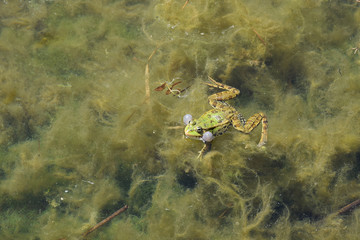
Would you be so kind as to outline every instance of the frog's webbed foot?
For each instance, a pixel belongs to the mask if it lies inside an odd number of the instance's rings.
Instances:
[[[201,160],[205,154],[211,150],[211,142],[205,142],[204,146],[201,150],[200,152],[199,150],[199,154],[197,158],[198,159],[200,159]]]
[[[236,129],[244,133],[249,133],[260,124],[261,121],[262,125],[262,129],[261,138],[257,146],[260,147],[266,144],[267,140],[268,130],[267,132],[268,127],[268,123],[266,115],[264,113],[260,112],[261,113],[257,113],[252,116],[243,124],[243,121],[240,116],[240,118],[236,116],[232,119],[232,123],[235,129]]]

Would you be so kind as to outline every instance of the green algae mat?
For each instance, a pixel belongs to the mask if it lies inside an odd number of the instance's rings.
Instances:
[[[60,240],[85,239],[173,239],[177,240],[284,239],[357,239],[360,234],[360,210],[357,206],[360,193],[360,2],[355,0],[266,0],[189,0],[120,0],[66,1],[54,0],[18,1],[2,0],[0,4],[0,239]],[[227,101],[245,120],[257,113],[266,114],[268,125],[266,146],[257,146],[262,133],[261,124],[248,134],[237,131],[232,127],[212,141],[212,148],[201,158],[197,158],[203,142],[184,137],[183,115],[190,114],[196,119],[211,109],[207,98],[220,91],[207,87],[208,75],[218,82],[240,90],[240,94]],[[91,228],[126,204],[128,209],[84,237]],[[352,208],[340,209],[353,202]]]

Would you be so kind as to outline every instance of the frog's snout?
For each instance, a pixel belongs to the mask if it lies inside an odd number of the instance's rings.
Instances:
[[[184,131],[185,137],[187,138],[191,137],[190,132],[189,128],[188,130],[187,128],[187,126]]]
[[[200,140],[201,136],[201,135],[195,132],[187,125],[185,128],[184,133],[186,138],[194,139],[196,140]]]

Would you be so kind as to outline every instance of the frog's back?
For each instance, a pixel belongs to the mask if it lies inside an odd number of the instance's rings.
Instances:
[[[200,123],[201,122],[203,126],[200,126],[205,129],[211,126],[212,127],[219,125],[230,123],[230,118],[232,114],[232,112],[228,110],[220,109],[212,109],[205,113],[198,119],[198,123]]]

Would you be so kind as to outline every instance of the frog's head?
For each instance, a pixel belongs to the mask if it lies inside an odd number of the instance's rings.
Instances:
[[[197,124],[196,120],[192,120],[192,116],[190,114],[186,114],[183,119],[183,120],[186,125],[184,132],[186,137],[198,140],[201,140],[205,142],[209,142],[213,140],[213,134],[209,131],[207,131],[204,129],[198,124]]]
[[[201,138],[203,134],[203,129],[199,126],[197,125],[196,121],[191,120],[186,126],[184,132],[186,137],[188,137],[194,139],[201,140]]]

